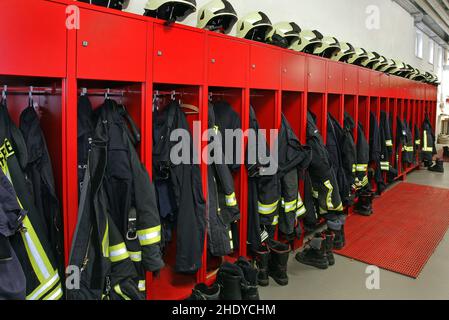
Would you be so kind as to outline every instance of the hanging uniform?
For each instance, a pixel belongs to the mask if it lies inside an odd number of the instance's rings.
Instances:
[[[170,136],[175,129],[182,129],[186,132],[190,132],[186,118],[178,102],[172,101],[163,111],[153,115],[155,121],[154,130],[153,163],[153,174],[156,187],[161,218],[163,222],[164,241],[169,242],[170,230],[176,229],[176,254],[175,271],[182,273],[194,273],[201,268],[204,248],[204,241],[206,233],[206,202],[203,195],[201,173],[198,165],[193,164],[193,142],[189,133],[190,142],[187,147],[190,152],[189,163],[176,164],[171,161],[170,154],[174,147],[183,146],[181,140],[171,141]]]
[[[375,165],[373,177],[378,187],[378,191],[382,192],[385,188],[385,184],[382,173],[382,142],[379,123],[375,114],[372,111],[370,114],[370,162]]]
[[[341,143],[342,155],[342,162],[347,181],[351,187],[355,182],[356,167],[357,161],[357,150],[353,135],[355,125],[354,121],[350,115],[345,112],[344,119],[343,138]]]
[[[24,172],[24,169],[27,163],[27,152],[25,142],[21,133],[12,121],[7,110],[6,102],[4,99],[0,104],[0,167],[5,175],[13,186],[21,209],[25,210],[29,213],[23,218],[21,231],[10,239],[10,243],[20,262],[26,278],[26,298],[29,300],[56,300],[61,298],[63,294],[61,284],[57,263],[53,256],[53,251],[46,234],[44,219],[34,205],[34,200],[30,192],[32,187]]]
[[[433,156],[438,153],[436,151],[436,147],[435,142],[436,144],[435,136],[428,114],[426,114],[425,117],[422,127],[423,132],[422,137],[422,148],[421,152],[422,156],[422,161],[431,162],[433,161]]]
[[[367,172],[368,168],[370,150],[369,152],[369,144],[366,138],[364,130],[362,125],[359,121],[358,128],[357,151],[356,177],[356,181],[355,185],[357,190],[369,188],[369,181]]]
[[[41,216],[44,218],[47,235],[53,250],[53,255],[57,261],[60,274],[64,274],[64,251],[62,219],[60,209],[60,204],[56,192],[52,166],[46,143],[36,111],[33,107],[28,107],[22,113],[20,117],[20,129],[23,135],[27,147],[28,161],[27,166],[25,171],[33,186],[34,203]]]
[[[386,172],[390,171],[391,166],[390,161],[393,151],[393,144],[390,126],[389,115],[385,112],[381,110],[381,114],[379,126],[380,135],[381,149],[380,160],[381,170]]]
[[[402,162],[408,164],[413,164],[413,153],[414,151],[412,134],[407,122],[397,118],[397,147],[402,153]]]
[[[208,249],[212,256],[217,256],[217,257],[229,255],[234,249],[233,235],[231,225],[240,219],[240,213],[235,192],[234,181],[230,169],[224,162],[224,156],[222,152],[222,142],[219,135],[219,129],[216,123],[214,109],[213,105],[209,105],[209,115],[208,119],[210,132],[209,141],[211,148],[218,144],[218,148],[214,148],[213,151],[219,151],[220,153],[214,162],[216,154],[212,154],[210,149],[208,154],[213,158],[212,163],[208,168]]]
[[[300,179],[305,171],[308,167],[311,161],[311,149],[306,146],[302,146],[299,140],[293,131],[286,117],[282,113],[281,128],[279,133],[278,146],[279,166],[278,170],[281,187],[281,207],[279,215],[279,231],[285,235],[287,239],[292,240],[296,237],[300,237],[300,230],[298,220],[303,219],[306,213],[306,209],[299,191],[299,185]]]
[[[266,155],[270,156],[269,148],[264,136],[258,133],[260,129],[254,109],[250,106],[250,123],[249,128],[253,130],[257,141],[248,143],[247,159],[248,179],[248,243],[252,251],[257,251],[262,243],[270,237],[274,236],[272,227],[278,223],[279,209],[281,194],[281,190],[280,181],[277,173],[269,173],[266,167],[261,163],[259,155],[262,151],[258,146],[266,146]]]

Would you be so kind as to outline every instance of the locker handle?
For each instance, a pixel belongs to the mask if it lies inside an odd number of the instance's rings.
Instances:
[[[214,65],[216,63],[216,59],[214,58],[212,58],[211,61]]]
[[[160,50],[158,50],[157,53],[158,56],[162,56],[163,54],[164,53]]]
[[[82,46],[84,47],[88,47],[89,43],[89,42],[85,40],[83,41],[82,42]]]
[[[256,64],[252,64],[252,69],[256,69]]]

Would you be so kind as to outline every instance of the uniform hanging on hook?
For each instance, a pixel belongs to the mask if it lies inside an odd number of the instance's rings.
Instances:
[[[29,91],[29,107],[33,107],[33,86],[30,86]]]
[[[7,97],[7,85],[4,85],[4,87],[2,93],[2,99],[6,99]]]

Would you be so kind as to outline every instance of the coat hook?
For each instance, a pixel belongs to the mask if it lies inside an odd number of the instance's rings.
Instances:
[[[83,96],[87,95],[87,88],[82,88],[81,96]]]
[[[4,85],[2,94],[2,98],[5,99],[6,99],[7,95],[7,85]]]

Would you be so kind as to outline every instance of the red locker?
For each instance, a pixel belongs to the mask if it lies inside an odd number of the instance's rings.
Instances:
[[[107,14],[82,8],[80,13],[81,23],[81,27],[77,33],[77,77],[83,79],[114,80],[144,82],[146,73],[147,24],[142,20],[133,19],[125,17]]]
[[[390,91],[391,93],[390,86],[390,76],[386,74],[382,73],[380,77],[380,96],[385,97],[391,96],[390,95]]]
[[[252,44],[250,51],[250,87],[256,89],[279,89],[281,82],[281,51],[276,48],[269,47],[264,45]]]
[[[371,73],[370,71],[370,96],[380,96],[380,91],[381,77],[382,73],[372,71]]]
[[[306,60],[305,56],[297,53],[285,52],[282,55],[282,89],[289,91],[305,91],[305,76]]]
[[[358,94],[358,87],[359,89],[358,80],[358,68],[354,66],[350,65],[345,65],[343,66],[344,78],[344,87],[343,89],[345,94],[354,95]]]
[[[327,84],[326,77],[327,69],[326,65],[327,63],[325,59],[312,56],[307,57],[308,73],[308,92],[326,92],[326,82]]]
[[[330,93],[341,93],[343,90],[343,64],[337,62],[329,61],[328,64],[327,90]]]
[[[371,71],[364,69],[360,69],[358,70],[359,78],[359,94],[365,96],[366,96],[370,95],[370,75]]]

